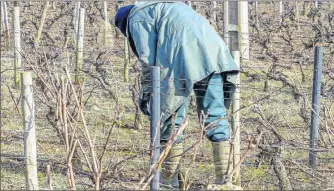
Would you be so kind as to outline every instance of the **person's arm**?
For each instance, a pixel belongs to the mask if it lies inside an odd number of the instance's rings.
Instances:
[[[129,29],[132,38],[135,46],[137,55],[139,60],[141,64],[141,91],[139,101],[139,105],[142,112],[146,115],[150,115],[148,105],[150,98],[150,67],[155,65],[156,56],[157,38],[156,32],[154,27],[154,23],[147,22],[143,21],[132,23]]]
[[[142,73],[141,74],[141,84],[142,86],[140,98],[144,100],[148,101],[150,96],[149,91],[150,93],[150,66],[154,66],[155,64],[156,57],[157,37],[154,25],[154,23],[147,22],[143,21],[138,22],[132,23],[129,29],[135,45],[137,54],[138,54],[138,58],[141,64]]]

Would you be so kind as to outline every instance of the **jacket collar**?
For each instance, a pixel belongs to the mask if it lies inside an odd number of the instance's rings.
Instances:
[[[126,29],[127,27],[126,33],[128,37],[129,35],[128,36],[129,31],[129,23],[130,19],[134,14],[140,10],[145,8],[154,4],[161,3],[170,3],[179,2],[177,1],[139,1],[141,2],[136,2],[134,5],[134,6],[131,10],[129,14],[127,22],[127,26]]]

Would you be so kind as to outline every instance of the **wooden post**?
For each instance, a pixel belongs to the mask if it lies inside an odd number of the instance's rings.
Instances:
[[[107,1],[104,1],[104,11],[105,19],[104,26],[105,24],[104,29],[104,43],[107,47],[109,44],[111,48],[113,46],[112,42],[113,43],[111,31],[111,26],[109,20],[108,12],[108,8]]]
[[[120,36],[120,32],[119,29],[115,26],[115,37],[117,40]],[[120,6],[118,2],[116,0],[115,7],[115,11],[117,12]]]
[[[308,14],[310,7],[310,3],[308,2],[304,2],[303,5],[302,15],[304,16]]]
[[[74,38],[75,46],[77,46],[77,39],[78,29],[79,17],[80,5],[80,1],[78,1],[75,6],[74,13],[73,21],[74,31]]]
[[[66,102],[67,104],[66,92],[66,88],[65,81],[63,76],[61,76],[61,104],[60,102],[61,108],[61,113],[63,124],[63,132],[65,139],[66,151],[67,155],[70,151],[69,137],[69,133],[67,125],[67,109]]]
[[[20,39],[21,41],[20,34],[20,18],[19,20],[20,14],[19,16],[20,10],[18,6],[14,6],[13,15],[13,28],[14,46],[14,84],[16,88],[19,88],[20,86],[20,78],[19,74],[21,69],[21,46]]]
[[[1,15],[2,19],[2,25],[4,30],[5,36],[4,36],[5,38],[5,42],[6,50],[9,50],[10,44],[10,33],[8,23],[8,18],[7,3],[5,1],[1,1],[1,7],[2,11],[1,9],[2,17]]]
[[[4,21],[3,20],[3,12],[4,14],[3,5],[4,7],[3,3],[5,2],[1,1],[0,2],[0,11],[1,15],[0,13],[1,22],[1,26],[3,26]],[[1,29],[2,31],[2,28]]]
[[[249,59],[249,43],[248,20],[248,2],[246,1],[225,1],[224,4],[224,39],[226,43],[231,51],[240,51],[243,59]]]
[[[258,3],[260,2],[256,1],[255,2],[255,20],[257,27],[259,27],[259,23],[258,12]]]
[[[30,7],[30,6],[24,6],[23,9],[24,14],[27,10],[27,7],[31,8]],[[29,3],[27,4],[29,5]]]
[[[280,25],[282,22],[283,8],[283,3],[281,0],[279,3],[279,11],[280,21]]]
[[[47,180],[49,187],[50,190],[53,190],[52,182],[51,173],[51,165],[47,165],[46,174],[47,172]]]
[[[190,1],[186,1],[189,6],[192,7],[192,2]]]
[[[238,35],[239,33],[238,39],[239,45],[239,49],[241,56],[241,58],[248,60],[249,58],[249,40],[248,21],[248,1],[239,1],[238,4]]]
[[[213,5],[213,19],[214,23],[217,23],[217,11],[216,13],[217,5],[217,1],[212,1]]]
[[[283,12],[283,1],[280,1],[279,4],[279,10],[280,16]]]
[[[38,45],[39,44],[42,32],[46,17],[47,10],[49,6],[49,1],[46,1],[42,12],[41,18],[38,29],[35,39],[35,45]]]
[[[79,79],[80,77],[80,70],[82,69],[83,65],[83,46],[84,28],[84,24],[85,10],[84,8],[80,8],[79,15],[78,29],[77,38],[77,42],[76,59],[76,69],[75,82],[78,83],[79,83],[81,79]]]
[[[34,111],[33,86],[32,77],[31,72],[22,72],[21,75],[21,82],[22,104],[23,115],[24,137],[24,154],[26,166],[25,181],[26,179],[26,190],[38,190],[37,162],[36,143],[35,127],[34,120],[35,116]]]
[[[240,74],[238,74],[236,78],[236,89],[233,100],[232,105],[232,114],[233,112],[232,119],[232,124],[231,124],[233,132],[235,136],[233,140],[233,166],[235,166],[240,160],[241,155],[240,148],[240,112],[238,111],[240,108]],[[240,166],[239,166],[235,172],[234,176],[235,182],[236,180],[236,185],[241,185]],[[240,66],[240,55],[239,51],[233,51],[232,54],[236,63]]]
[[[5,23],[4,17],[5,19],[4,12],[5,12],[4,9],[4,4],[5,2],[4,1],[0,1],[0,5],[1,11],[0,9],[1,16],[0,14],[1,18],[1,24],[0,22],[1,26],[1,32],[6,29],[4,29]]]
[[[103,2],[104,8],[104,12],[105,20],[104,25],[105,23],[104,30],[104,44],[107,45],[108,43],[107,44],[108,38],[108,22],[109,24],[108,19],[108,13],[107,8],[108,6],[106,1]]]
[[[128,82],[128,72],[129,68],[128,70],[129,64],[129,50],[128,41],[126,37],[124,39],[124,82]]]
[[[229,2],[228,1],[224,1],[224,33],[223,38],[226,44],[229,45],[229,29],[228,31],[229,21],[228,6]]]
[[[227,23],[228,23],[226,27],[227,27],[228,39],[228,44],[230,51],[239,51],[239,43],[238,36],[239,38],[238,31],[239,31],[238,26],[239,23],[238,18],[238,8],[239,10],[238,2],[236,1],[229,1],[227,5]]]
[[[242,56],[246,59],[249,59],[249,48],[248,29],[248,1],[237,2],[229,1],[231,2],[224,1],[224,38],[227,42],[236,63],[240,66],[240,57]],[[235,135],[233,143],[233,161],[234,167],[240,160],[240,116],[239,112],[237,112],[240,107],[240,89],[239,91],[240,83],[240,77],[238,74],[236,81],[237,86],[236,91],[234,95],[232,113],[233,113],[231,126]],[[240,166],[235,171],[234,177],[237,185],[240,185],[241,180],[240,175]],[[239,49],[243,51],[244,55],[240,55]],[[247,13],[240,13],[242,12],[247,12]]]
[[[300,30],[299,19],[299,14],[298,1],[296,1],[295,4],[295,14],[297,25],[297,29]]]

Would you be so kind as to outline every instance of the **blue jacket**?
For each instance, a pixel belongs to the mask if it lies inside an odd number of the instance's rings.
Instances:
[[[131,34],[134,42],[138,58],[142,66],[142,92],[150,92],[150,66],[156,65],[161,67],[161,122],[163,122],[173,114],[183,103],[193,90],[194,83],[198,82],[213,73],[227,73],[226,81],[231,83],[225,91],[230,93],[225,98],[225,107],[229,107],[231,98],[235,89],[234,83],[235,75],[239,70],[239,68],[234,61],[225,43],[206,19],[188,6],[182,2],[138,2],[131,10],[128,20],[127,32]],[[148,97],[143,99],[150,99]]]

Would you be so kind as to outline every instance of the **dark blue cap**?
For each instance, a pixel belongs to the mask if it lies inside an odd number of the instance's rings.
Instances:
[[[128,17],[131,10],[134,6],[135,5],[128,5],[120,8],[119,9],[116,14],[115,17],[115,25],[126,37],[126,30]]]

